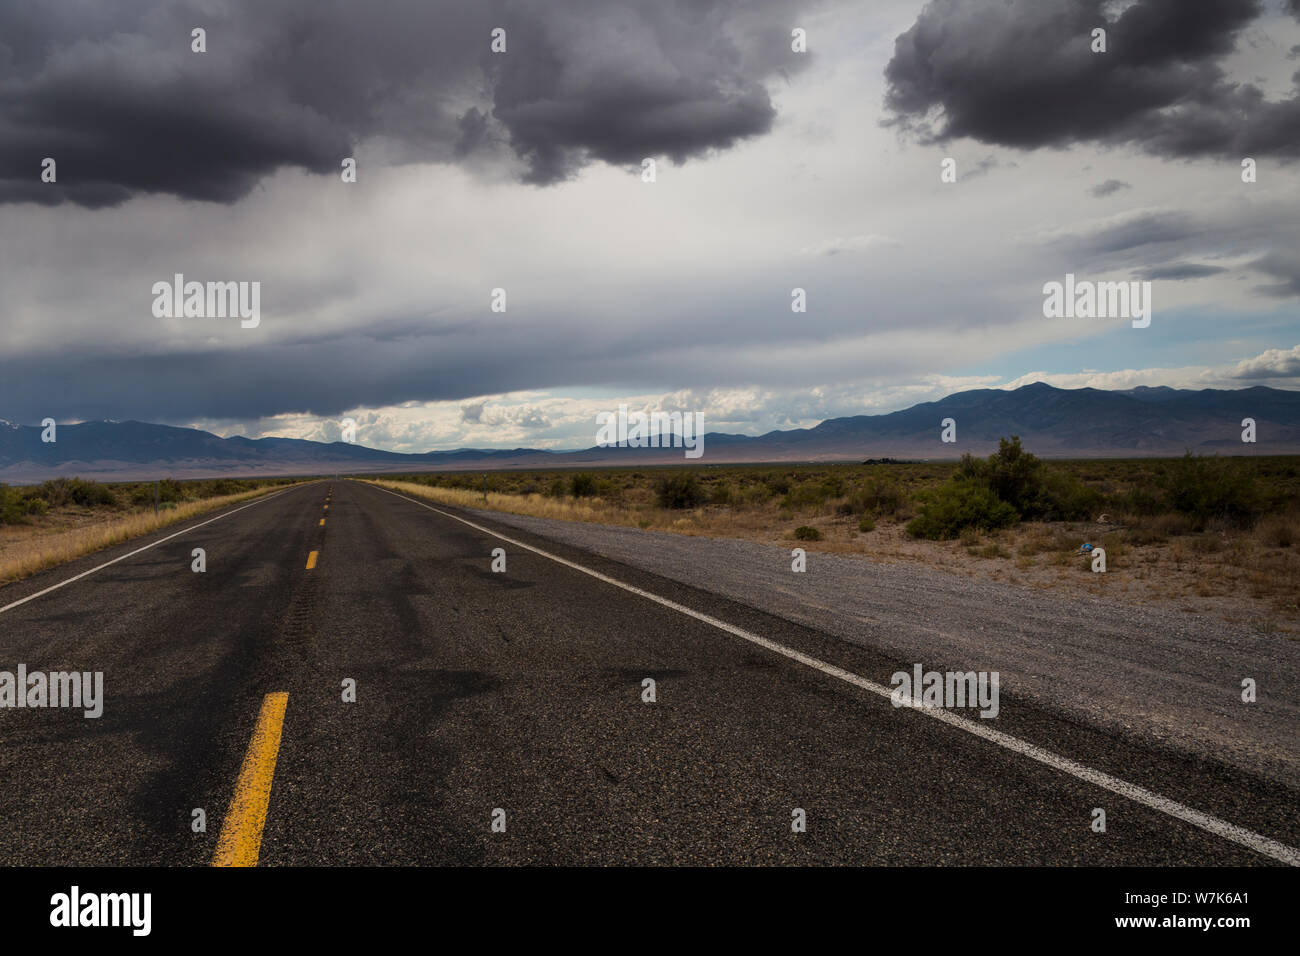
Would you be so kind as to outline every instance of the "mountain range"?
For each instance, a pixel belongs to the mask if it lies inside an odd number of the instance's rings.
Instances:
[[[353,443],[274,438],[222,437],[197,429],[131,421],[58,425],[55,442],[42,442],[42,428],[0,422],[0,481],[29,482],[73,474],[101,480],[448,470],[486,470],[651,464],[708,464],[756,462],[849,461],[883,457],[934,459],[954,458],[965,452],[988,454],[1003,436],[1020,435],[1027,449],[1048,458],[1167,456],[1191,451],[1198,454],[1300,454],[1300,391],[1255,387],[1237,390],[1188,390],[1144,386],[1127,390],[1063,389],[1036,382],[1013,390],[973,389],[888,414],[833,418],[807,429],[779,430],[756,436],[711,432],[704,434],[702,458],[686,461],[680,448],[595,447],[574,451],[461,449],[408,454],[380,450]],[[1255,420],[1256,444],[1242,443],[1243,420]],[[954,419],[956,442],[941,442],[941,422]]]

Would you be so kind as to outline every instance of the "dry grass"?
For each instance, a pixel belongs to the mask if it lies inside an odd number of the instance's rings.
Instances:
[[[272,485],[252,491],[182,503],[155,515],[151,509],[122,516],[109,517],[58,530],[23,528],[6,528],[0,539],[0,584],[7,584],[46,569],[202,514],[289,487],[293,485]]]
[[[411,482],[367,479],[368,483],[409,495],[459,507],[485,509],[552,519],[597,523],[637,525],[636,515],[630,510],[600,498],[553,498],[538,494],[519,495],[501,494],[489,491],[485,502],[483,493],[457,488],[435,487]]]
[[[1300,544],[1300,517],[1294,514],[1268,516],[1262,520],[1256,530],[1258,536],[1262,542],[1271,547],[1282,548],[1293,548]]]

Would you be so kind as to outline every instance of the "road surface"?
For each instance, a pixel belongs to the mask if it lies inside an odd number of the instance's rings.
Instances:
[[[205,865],[231,861],[232,848],[261,864],[1275,864],[1297,861],[1296,789],[1198,761],[1182,761],[1042,712],[1004,688],[998,718],[894,707],[878,690],[904,662],[726,599],[534,535],[356,481],[333,480],[297,486],[90,556],[0,589],[0,671],[103,671],[103,715],[89,720],[78,709],[0,709],[0,862],[7,864]],[[506,571],[492,571],[495,548],[505,550]],[[196,547],[206,554],[206,571],[192,571]],[[1094,831],[1095,809],[1106,811],[1106,832]],[[643,701],[645,679],[655,681],[655,702]]]

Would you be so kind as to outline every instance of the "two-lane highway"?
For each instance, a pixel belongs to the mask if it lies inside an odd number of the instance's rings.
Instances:
[[[551,544],[363,483],[322,480],[253,502],[132,556],[0,613],[0,669],[103,671],[104,716],[54,709],[0,709],[0,862],[209,864],[230,818],[251,838],[259,864],[760,863],[1286,863],[1296,842],[1293,790],[1246,781],[1154,754],[1120,753],[1100,736],[1035,712],[1005,687],[1000,718],[985,723],[1044,748],[1039,755],[891,703],[861,684],[886,680],[899,663],[720,598]],[[0,589],[4,607],[151,542],[148,537]],[[1126,796],[1110,785],[1127,765],[1143,776]],[[266,741],[267,701],[279,706],[274,749]],[[1043,759],[1042,752],[1095,773],[1094,778]],[[206,572],[191,571],[195,547],[206,552]],[[1106,833],[1092,827],[1096,807],[1107,810]],[[496,548],[505,551],[505,571],[493,571]],[[206,815],[206,830],[192,828],[196,808]]]

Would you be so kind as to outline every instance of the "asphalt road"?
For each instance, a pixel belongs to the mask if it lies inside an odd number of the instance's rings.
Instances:
[[[1117,741],[1003,693],[995,729],[1007,739],[986,739],[924,711],[900,709],[844,674],[887,685],[890,672],[910,665],[709,593],[671,581],[504,526],[496,529],[356,481],[322,481],[294,488],[101,552],[0,589],[2,608],[165,537],[164,542],[0,612],[0,669],[103,671],[105,707],[97,720],[70,709],[0,709],[0,864],[209,864],[259,742],[255,727],[268,695],[288,694],[273,767],[260,837],[252,842],[260,865],[337,864],[1276,864],[1300,844],[1295,788]],[[1144,788],[1125,793],[1042,759],[1042,753]],[[635,593],[520,545],[528,545],[646,592]],[[1093,808],[1106,810],[1106,832],[1093,832]],[[206,551],[206,572],[191,571],[195,547]],[[656,702],[642,702],[645,678],[656,681]],[[506,552],[506,572],[490,570],[498,546]],[[806,813],[806,832],[791,831],[796,807]],[[191,827],[196,807],[206,813],[206,830]],[[348,679],[356,682],[356,702],[343,700]],[[504,833],[492,829],[496,809],[504,811]]]

